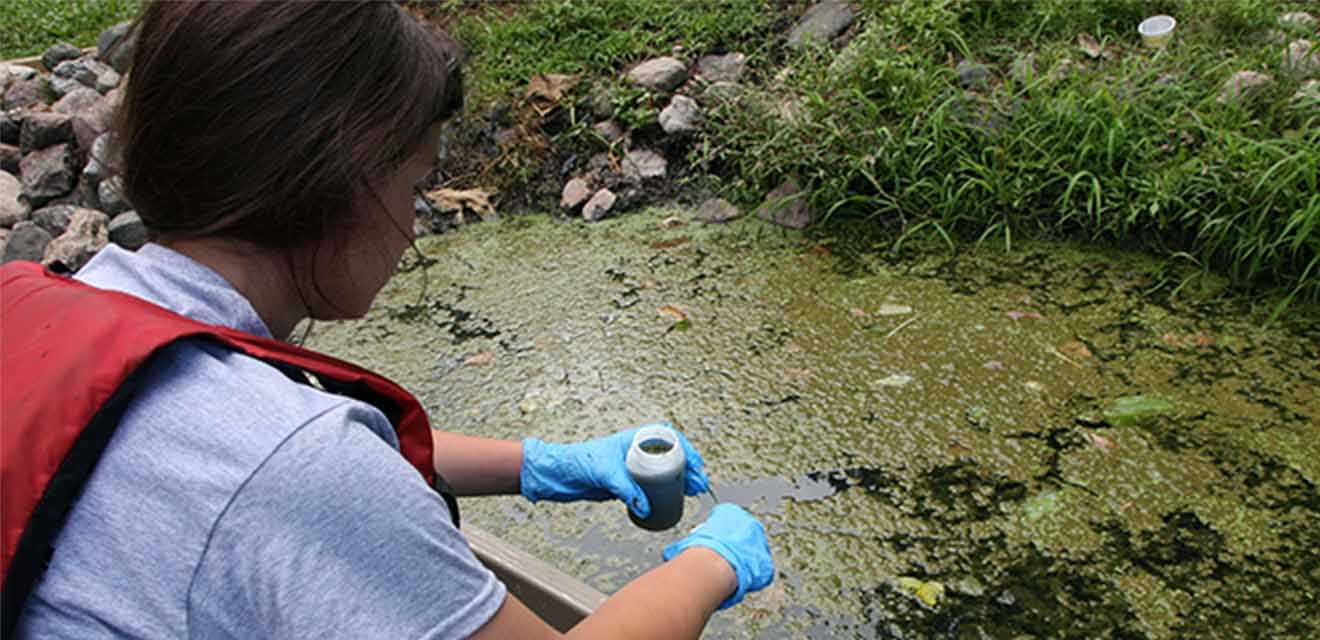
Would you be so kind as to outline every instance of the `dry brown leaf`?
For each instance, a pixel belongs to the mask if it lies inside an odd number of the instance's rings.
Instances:
[[[1087,430],[1082,430],[1082,432],[1090,444],[1103,451],[1110,451],[1115,447],[1115,443],[1110,439]]]
[[[663,249],[672,248],[684,244],[691,239],[687,236],[680,236],[670,239],[652,241],[649,246],[654,249]]]
[[[687,222],[682,218],[675,216],[671,216],[662,220],[657,223],[658,228],[663,229],[672,229],[686,226]]]
[[[577,83],[577,76],[561,74],[536,74],[530,80],[524,94],[525,98],[532,100],[541,100],[551,102],[557,102],[563,99],[567,91]]]
[[[790,343],[785,344],[784,348],[786,352],[791,353],[801,353],[803,350],[801,346],[795,343],[790,342]]]
[[[494,359],[496,354],[493,350],[485,350],[468,358],[463,363],[468,366],[480,366],[488,364]]]
[[[853,315],[860,317],[865,317],[869,314],[863,309],[859,308],[853,308],[850,310]]]
[[[680,322],[688,320],[688,315],[675,306],[669,305],[658,308],[657,310],[660,314],[669,316]]]
[[[1214,344],[1214,339],[1204,332],[1198,332],[1195,336],[1195,343],[1198,348],[1210,346]]]
[[[1086,345],[1076,340],[1066,342],[1058,347],[1057,350],[1064,355],[1080,359],[1085,359],[1093,357],[1092,353]]]
[[[1167,332],[1160,336],[1160,340],[1166,344],[1170,346],[1176,347],[1180,346],[1180,341],[1178,337],[1174,334],[1170,332]]]
[[[1090,58],[1095,59],[1102,55],[1103,49],[1097,40],[1089,34],[1083,33],[1078,36],[1078,45]]]
[[[424,193],[426,200],[434,207],[443,212],[456,212],[459,216],[461,224],[463,212],[468,211],[474,212],[484,221],[498,216],[491,202],[491,192],[478,188],[462,190],[443,188],[438,188]]]
[[[786,373],[792,376],[800,378],[810,377],[811,369],[790,367],[791,368],[785,368]]]
[[[820,256],[827,256],[833,254],[827,246],[820,244],[816,244],[807,249],[808,254]]]

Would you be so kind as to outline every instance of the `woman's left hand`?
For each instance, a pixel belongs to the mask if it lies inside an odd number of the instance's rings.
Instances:
[[[628,505],[634,514],[642,518],[649,516],[650,506],[644,493],[627,471],[625,459],[635,434],[641,427],[636,427],[582,443],[567,445],[546,443],[533,437],[523,440],[523,462],[520,475],[520,493],[530,501],[547,500],[563,502],[579,500],[601,501],[617,497]],[[685,491],[687,495],[697,495],[709,490],[709,479],[702,470],[704,462],[697,451],[680,432],[667,422],[645,426],[662,426],[674,430],[686,456]]]

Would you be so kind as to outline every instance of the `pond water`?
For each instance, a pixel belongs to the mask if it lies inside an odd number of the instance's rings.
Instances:
[[[749,219],[729,225],[662,228],[661,218],[683,212],[658,210],[591,225],[526,216],[419,241],[431,266],[400,272],[363,322],[317,324],[307,344],[378,370],[416,393],[440,428],[495,437],[577,441],[660,419],[674,422],[703,453],[719,499],[744,505],[766,523],[779,570],[774,586],[715,616],[708,638],[856,637],[931,638],[1318,636],[1320,597],[1320,323],[1295,319],[1269,330],[1240,303],[1203,296],[1153,294],[1151,270],[1141,261],[1051,246],[951,256],[919,252],[900,261],[839,257],[799,236]],[[690,497],[683,522],[672,532],[649,533],[631,525],[622,504],[529,504],[520,498],[468,499],[463,517],[609,593],[660,562],[660,549],[703,519],[713,500]],[[1119,420],[1104,414],[1118,398],[1137,395],[1166,400],[1172,406],[1145,419]]]

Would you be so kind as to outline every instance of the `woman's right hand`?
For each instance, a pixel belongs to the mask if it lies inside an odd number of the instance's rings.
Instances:
[[[688,548],[695,546],[705,547],[715,551],[731,565],[737,577],[737,590],[719,605],[719,609],[725,609],[741,601],[746,594],[762,589],[771,584],[774,577],[774,563],[764,528],[760,522],[739,506],[727,503],[716,505],[707,520],[696,528],[686,537],[670,545],[663,550],[663,556],[666,562]]]

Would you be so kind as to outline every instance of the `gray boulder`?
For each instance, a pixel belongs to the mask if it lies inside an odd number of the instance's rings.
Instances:
[[[599,136],[607,143],[612,145],[620,140],[624,137],[625,132],[619,124],[612,120],[605,120],[595,124],[593,127],[594,132]]]
[[[74,136],[78,144],[78,148],[85,151],[91,148],[98,137],[107,131],[112,123],[118,92],[114,91],[104,96],[94,89],[80,87],[62,98],[51,107],[54,112],[66,114],[73,117]]]
[[[34,223],[41,227],[54,237],[61,235],[67,229],[74,214],[79,207],[68,204],[57,204],[43,207],[32,212],[31,218]]]
[[[108,227],[110,220],[106,214],[96,210],[76,208],[73,217],[64,233],[52,240],[46,248],[42,257],[42,264],[49,266],[59,263],[74,272],[80,269],[91,257],[108,243]]]
[[[24,197],[33,208],[39,207],[52,200],[71,192],[76,182],[72,150],[68,144],[61,144],[28,153],[20,162],[20,171]]]
[[[81,50],[77,47],[68,43],[59,43],[50,47],[42,54],[41,59],[44,66],[47,70],[54,70],[60,62],[79,58],[82,54]]]
[[[73,140],[72,117],[65,114],[44,112],[32,112],[25,116],[21,129],[19,146],[20,152],[25,154],[35,150],[69,142]]]
[[[1274,83],[1273,77],[1267,74],[1243,70],[1235,73],[1222,85],[1220,94],[1217,99],[1219,103],[1225,103],[1254,95]]]
[[[30,79],[36,76],[38,72],[32,68],[27,66],[0,62],[0,90],[7,89],[12,82]]]
[[[121,74],[110,67],[106,72],[98,76],[94,88],[100,93],[105,94],[117,88],[122,80]]]
[[[806,228],[815,221],[815,210],[805,199],[801,197],[800,190],[794,179],[788,178],[778,187],[769,193],[763,203],[757,210],[756,215],[760,218],[784,227],[801,230]]]
[[[78,59],[60,62],[52,73],[56,79],[70,79],[85,87],[95,89],[100,93],[104,93],[116,87],[120,80],[120,74],[107,64],[91,59]]]
[[[21,184],[18,178],[6,171],[0,171],[0,227],[11,227],[29,218],[29,209],[26,204],[19,199],[21,192]]]
[[[667,162],[664,157],[653,151],[640,149],[630,151],[626,154],[621,166],[625,178],[635,182],[653,178],[663,178],[667,172]]]
[[[52,96],[46,80],[40,76],[36,76],[29,79],[13,81],[4,93],[3,108],[7,110],[26,109],[42,104],[48,104]]]
[[[790,47],[801,47],[812,41],[819,43],[827,43],[852,24],[856,16],[856,11],[851,5],[835,0],[825,0],[809,9],[790,33],[788,43]]]
[[[627,75],[628,79],[635,84],[651,90],[663,92],[672,90],[687,80],[687,70],[685,65],[675,57],[666,56],[648,60],[633,68]]]
[[[741,97],[743,93],[743,86],[737,83],[724,81],[721,81],[710,84],[704,91],[702,95],[702,101],[709,106],[726,106],[737,102]]]
[[[591,191],[587,181],[579,177],[570,180],[566,183],[562,191],[561,196],[560,207],[569,211],[574,211],[586,201],[591,194]]]
[[[19,165],[22,155],[19,147],[9,144],[0,143],[0,171],[4,171],[16,175],[20,172]]]
[[[129,250],[136,250],[146,243],[149,238],[148,229],[135,211],[127,211],[116,216],[109,222],[108,231],[109,240],[122,247]]]
[[[671,135],[680,135],[695,132],[702,119],[702,112],[696,101],[689,97],[681,95],[675,95],[671,100],[670,104],[663,109],[659,116],[660,125],[665,133]]]
[[[50,76],[48,79],[50,89],[57,100],[76,90],[86,88],[83,84],[72,78],[64,78],[56,76]]]
[[[104,30],[99,36],[97,42],[97,59],[107,63],[120,74],[124,73],[130,64],[137,37],[136,31],[131,31],[132,22],[122,22]]]
[[[6,144],[17,145],[20,139],[22,120],[17,113],[0,111],[0,143]]]
[[[1304,77],[1312,75],[1320,70],[1320,52],[1310,40],[1300,39],[1290,43],[1285,53],[1283,66],[1286,71]]]
[[[1317,21],[1315,17],[1311,14],[1303,11],[1304,12],[1292,12],[1281,15],[1278,19],[1279,23],[1288,26],[1300,26],[1305,27],[1315,25]]]
[[[978,90],[985,89],[988,85],[991,74],[990,68],[985,65],[969,60],[963,60],[957,65],[956,70],[961,85],[967,89],[974,89]]]
[[[31,221],[24,221],[16,224],[9,233],[0,262],[8,262],[18,260],[34,262],[41,261],[45,250],[52,239],[51,235]]]
[[[110,216],[114,216],[132,208],[123,195],[122,179],[118,176],[113,176],[100,182],[97,189],[97,200],[100,209]]]
[[[702,57],[697,63],[697,73],[708,82],[739,82],[746,69],[746,55],[741,53],[731,53],[724,55],[710,55]]]
[[[604,218],[610,211],[617,201],[617,197],[613,192],[608,189],[602,189],[598,191],[583,205],[582,214],[583,219],[588,222],[593,222]]]
[[[711,198],[702,203],[696,213],[696,218],[706,223],[721,224],[734,220],[742,216],[742,212],[726,200],[721,198]]]

